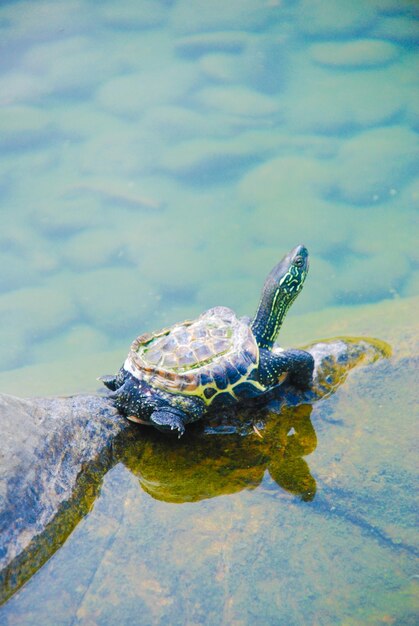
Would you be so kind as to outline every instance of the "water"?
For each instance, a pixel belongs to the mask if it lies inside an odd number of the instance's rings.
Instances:
[[[416,177],[418,116],[416,84],[419,32],[417,2],[396,0],[305,2],[217,1],[93,2],[88,0],[51,2],[3,2],[0,11],[0,175],[2,228],[0,234],[0,387],[3,392],[52,394],[96,389],[96,375],[116,369],[137,332],[159,328],[218,304],[230,305],[240,314],[254,313],[265,274],[293,246],[303,241],[310,250],[310,275],[284,326],[284,339],[295,343],[348,331],[383,335],[392,339],[397,359],[411,357],[411,342],[403,335],[410,316],[399,313],[419,291],[416,217],[419,189]],[[409,418],[396,433],[393,415],[412,415],[407,364],[391,386],[385,376],[362,375],[325,411],[342,413],[343,428],[310,416],[321,445],[309,474],[322,477],[311,505],[284,491],[260,463],[237,488],[217,493],[223,474],[214,477],[212,497],[181,505],[155,500],[141,489],[128,460],[104,476],[102,496],[60,551],[3,610],[8,623],[47,623],[47,607],[53,623],[129,623],[140,613],[146,623],[335,623],[413,623],[411,539],[402,529],[411,519],[408,481],[414,466],[409,450]],[[371,518],[365,521],[365,504],[376,487],[381,498],[399,480],[401,504],[383,529],[380,498],[373,500]],[[354,407],[367,418],[373,436],[364,434]],[[376,397],[383,397],[377,436]],[[369,457],[377,437],[380,443],[376,462]],[[363,381],[369,399],[364,402],[358,389]]]

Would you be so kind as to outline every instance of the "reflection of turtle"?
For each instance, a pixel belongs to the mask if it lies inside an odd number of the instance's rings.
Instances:
[[[116,376],[106,376],[101,379],[110,390],[116,406],[133,421],[150,424],[163,431],[176,430],[182,436],[186,424],[200,419],[208,409],[223,407],[263,394],[279,384],[287,374],[294,385],[305,389],[311,384],[314,362],[312,356],[303,350],[271,350],[286,312],[300,291],[308,271],[308,251],[300,244],[290,252],[275,266],[266,279],[257,313],[252,321],[237,318],[233,311],[225,307],[216,307],[205,312],[194,321],[187,321],[157,332],[142,335],[134,341],[124,365]]]

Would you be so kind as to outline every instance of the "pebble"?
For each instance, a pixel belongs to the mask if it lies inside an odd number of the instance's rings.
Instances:
[[[113,131],[118,131],[123,132],[127,130],[126,123],[117,118],[113,114],[103,111],[99,111],[91,102],[84,101],[82,102],[74,102],[71,107],[58,107],[50,113],[50,119],[64,136],[73,142],[86,141],[90,140],[94,134],[100,136]]]
[[[355,71],[350,73],[341,74],[313,67],[313,71],[292,90],[287,95],[285,118],[297,132],[336,134],[351,132],[355,129],[390,123],[401,114],[405,105],[403,84],[398,90],[394,83],[389,81],[386,70]],[[311,94],[309,98],[305,97],[307,93]]]
[[[0,118],[0,147],[4,150],[18,151],[23,150],[32,150],[43,145],[58,135],[56,128],[50,122],[48,114],[44,111],[35,107],[15,105],[17,106],[3,106]]]
[[[311,197],[328,188],[330,177],[327,166],[321,161],[315,159],[296,156],[279,156],[253,168],[250,172],[243,177],[239,184],[239,195],[244,206],[250,206],[285,207],[290,199],[297,198],[297,203],[302,195],[305,199],[311,195]]]
[[[136,272],[147,279],[151,285],[156,285],[159,294],[179,304],[192,299],[197,288],[201,282],[203,269],[202,264],[202,254],[198,251],[199,233],[193,241],[188,233],[177,232],[168,225],[158,234],[159,246],[158,254],[156,250],[155,233],[151,232],[148,238],[144,243],[141,252],[137,251],[138,262]]]
[[[25,105],[26,103],[39,105],[44,95],[48,90],[46,80],[42,77],[35,77],[32,74],[17,70],[5,73],[0,76],[0,106]]]
[[[4,3],[1,9],[2,15],[2,34],[0,30],[2,43],[19,43],[25,47],[29,42],[53,40],[62,34],[64,24],[66,36],[84,31],[88,31],[93,18],[92,10],[85,7],[81,11],[80,0],[66,0],[66,2],[53,2],[46,0],[42,0],[36,3],[29,1],[17,3]]]
[[[65,280],[68,287],[73,293],[81,314],[81,322],[99,329],[113,340],[123,337],[133,338],[144,325],[146,320],[153,320],[153,310],[159,307],[159,294],[151,285],[150,281],[135,268],[127,267],[111,267],[77,274],[72,277],[67,276]]]
[[[413,48],[413,45],[419,43],[419,30],[417,22],[412,17],[402,16],[388,16],[380,19],[372,32],[373,36],[401,43]]]
[[[199,66],[204,77],[213,81],[223,83],[233,82],[237,79],[238,71],[238,61],[235,55],[219,52],[215,52],[201,56],[199,60]]]
[[[381,41],[373,39],[358,39],[353,41],[336,43],[336,42],[320,43],[312,45],[309,52],[311,57],[318,64],[338,68],[353,68],[368,69],[368,68],[387,64],[397,59],[400,53],[399,47],[387,41]]]
[[[409,266],[406,256],[392,250],[388,250],[379,255],[371,255],[365,258],[352,258],[345,266],[340,268],[339,285],[337,289],[337,303],[342,304],[348,304],[374,302],[383,299],[388,299],[401,294],[402,287],[409,274]]]
[[[413,17],[419,17],[419,9],[416,3],[409,0],[374,0],[374,6],[377,8],[381,15],[409,15]]]
[[[257,0],[231,0],[227,3],[223,0],[194,0],[194,8],[192,12],[189,0],[178,0],[172,8],[170,20],[170,24],[174,32],[184,34],[196,34],[200,32],[234,30],[243,31],[259,29],[273,20],[278,12],[274,4],[262,3]]]
[[[58,333],[39,344],[35,345],[32,351],[32,356],[35,362],[40,362],[65,361],[74,357],[79,359],[84,355],[92,355],[103,351],[107,349],[109,345],[109,338],[103,333],[89,325],[81,324],[71,325],[68,330]]]
[[[340,284],[340,275],[335,263],[318,255],[323,249],[314,242],[311,247],[309,276],[301,294],[293,305],[292,312],[298,314],[324,309],[335,304],[337,288]],[[344,239],[342,239],[341,246],[344,247]]]
[[[335,179],[337,196],[346,202],[356,204],[373,204],[390,198],[392,189],[400,189],[413,175],[417,171],[418,155],[417,135],[407,128],[402,126],[393,126],[370,130],[345,141],[337,158]]]
[[[401,295],[405,297],[418,296],[419,294],[419,270],[415,270],[410,273],[408,280],[403,286],[401,291]]]
[[[37,273],[27,260],[20,255],[10,252],[4,252],[0,251],[0,267],[3,268],[0,274],[0,293],[11,290],[15,290],[28,285],[35,285],[38,281]]]
[[[83,175],[103,177],[115,177],[124,179],[128,176],[137,175],[142,172],[156,159],[160,149],[160,144],[158,137],[147,131],[142,127],[132,129],[122,128],[118,130],[111,127],[106,132],[93,134],[91,138],[85,142],[80,152],[80,169]]]
[[[174,173],[180,176],[187,176],[192,177],[192,182],[204,181],[208,183],[212,181],[221,181],[236,176],[242,169],[251,165],[259,158],[274,151],[277,146],[277,135],[266,133],[242,132],[237,138],[220,140],[202,139],[179,143],[173,147],[166,150],[162,155],[161,165],[166,171]]]
[[[129,3],[118,3],[116,6],[112,3],[102,5],[101,12],[101,18],[104,23],[116,29],[129,30],[142,30],[161,26],[166,21],[168,13],[165,3],[157,0],[141,0],[141,2]]]
[[[331,256],[342,256],[350,241],[353,234],[353,218],[350,212],[339,210],[334,203],[329,203],[314,196],[310,189],[302,189],[299,193],[295,191],[285,192],[274,201],[257,207],[252,214],[249,226],[253,235],[253,241],[259,245],[278,246],[278,250],[286,251],[299,243],[304,243],[311,252],[324,256],[327,260]],[[305,210],[310,206],[310,211]]]
[[[253,315],[256,309],[255,304],[261,289],[261,287],[253,277],[237,277],[226,280],[215,276],[208,276],[208,280],[200,287],[197,293],[196,300],[199,308],[203,311],[209,308],[220,305],[232,308],[238,316],[245,315]]]
[[[152,132],[153,136],[159,138],[165,146],[173,143],[186,141],[191,138],[195,138],[205,135],[218,136],[224,133],[222,126],[217,116],[214,115],[210,117],[193,109],[174,105],[161,106],[154,107],[148,110],[142,119],[143,125]]]
[[[321,0],[304,0],[298,4],[297,16],[297,20],[300,32],[312,37],[321,38],[319,37],[345,36],[358,34],[367,31],[374,23],[376,19],[376,12],[373,3],[366,3],[362,0],[353,0],[350,2],[343,2],[340,0],[328,0],[328,3]]]
[[[119,259],[123,259],[124,243],[124,239],[121,232],[116,232],[114,228],[99,228],[86,230],[76,235],[65,241],[61,248],[61,258],[66,267],[76,270],[87,270],[114,264],[118,264]]]
[[[91,94],[94,89],[118,69],[116,64],[111,57],[104,62],[105,51],[94,47],[87,37],[76,36],[67,38],[54,42],[43,43],[32,46],[24,56],[21,65],[30,77],[34,77],[42,90],[42,99],[60,96],[70,96],[72,101]]]
[[[104,84],[97,92],[97,102],[99,107],[128,119],[137,119],[148,109],[153,107],[172,103],[182,97],[192,87],[195,77],[195,68],[191,65],[179,62],[172,66],[166,66],[158,71],[153,70],[114,77]]]
[[[269,96],[248,88],[239,86],[232,86],[230,87],[209,87],[202,90],[198,94],[197,99],[202,106],[210,110],[213,109],[237,116],[244,116],[253,118],[268,116],[276,114],[279,109],[279,103],[274,99]]]
[[[16,331],[23,332],[26,339],[32,341],[40,340],[64,328],[70,323],[77,319],[78,314],[76,306],[70,295],[61,284],[61,289],[49,287],[29,287],[9,292],[0,296],[0,327],[11,329],[12,333]]]
[[[3,326],[0,330],[0,371],[6,371],[27,365],[29,359],[27,345],[24,332],[22,328],[7,326]]]
[[[225,53],[236,54],[242,51],[248,42],[250,37],[248,33],[237,31],[217,31],[215,32],[205,32],[177,38],[174,43],[176,52],[180,55],[192,59],[196,59],[203,55],[218,54]]]
[[[53,244],[60,244],[60,239],[65,238],[83,230],[88,227],[92,227],[100,223],[103,218],[103,213],[99,201],[86,196],[81,196],[73,193],[66,187],[62,187],[63,196],[59,198],[52,198],[50,195],[47,202],[36,201],[27,211],[27,219],[39,234],[53,240]],[[56,211],[59,205],[60,210]]]

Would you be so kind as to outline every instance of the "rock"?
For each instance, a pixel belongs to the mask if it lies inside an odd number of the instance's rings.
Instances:
[[[337,43],[333,42],[314,44],[310,49],[310,54],[315,62],[326,66],[349,69],[354,68],[365,69],[381,65],[385,65],[395,60],[399,56],[400,52],[397,46],[387,41],[381,41],[374,39],[358,39],[353,41]]]
[[[336,184],[336,194],[340,199],[353,204],[371,204],[391,197],[389,192],[393,189],[399,190],[413,175],[417,169],[418,151],[416,134],[402,126],[392,126],[370,130],[348,140],[344,144],[337,159]]]
[[[62,399],[42,399],[24,400],[1,394],[0,405],[2,428],[1,453],[1,468],[2,478],[0,499],[1,505],[0,531],[1,595],[2,600],[16,586],[16,580],[6,567],[13,562],[14,574],[18,574],[19,584],[48,558],[49,554],[63,542],[83,513],[87,512],[92,497],[97,491],[103,471],[112,464],[112,443],[116,437],[127,429],[127,423],[103,398],[84,396]]]
[[[22,400],[11,396],[0,395],[0,408],[2,428],[0,465],[3,478],[0,495],[1,509],[0,541],[1,591],[3,600],[25,581],[61,544],[90,507],[98,491],[103,474],[118,460],[118,455],[131,465],[127,451],[130,439],[136,450],[133,456],[142,460],[141,473],[147,476],[147,457],[140,452],[150,445],[160,447],[159,438],[153,433],[149,445],[146,439],[135,442],[137,429],[114,410],[104,396],[75,396],[64,398]],[[289,407],[313,402],[332,393],[344,380],[350,369],[361,363],[371,363],[388,353],[385,344],[364,340],[350,341],[337,340],[313,345],[309,348],[316,361],[315,380],[311,391],[301,392],[284,386],[281,396],[271,400],[270,411],[277,414]],[[254,409],[239,417],[236,412],[226,412],[208,423],[199,425],[194,437],[213,437],[227,432],[245,434],[254,433],[255,413]],[[205,497],[198,492],[191,494],[184,489],[177,493],[169,486],[169,495],[165,496],[154,480],[153,496],[176,501],[196,500]],[[259,428],[264,429],[268,413],[261,411]],[[303,490],[309,500],[313,494],[307,493],[308,483],[304,486],[295,485],[294,490]],[[278,469],[279,480],[287,480],[282,471]],[[128,437],[122,445],[118,445],[118,437]],[[214,481],[218,492],[225,484]],[[178,443],[168,442],[169,446],[179,447]]]

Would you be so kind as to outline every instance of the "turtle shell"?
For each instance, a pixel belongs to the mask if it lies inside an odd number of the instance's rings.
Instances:
[[[152,387],[172,393],[201,397],[208,406],[221,393],[230,395],[232,401],[237,401],[242,395],[238,386],[248,382],[258,395],[266,389],[257,382],[256,374],[259,361],[259,350],[254,336],[248,324],[238,318],[232,310],[226,307],[215,307],[205,312],[194,321],[187,321],[159,331],[141,335],[133,343],[123,367],[138,379],[144,380]]]

